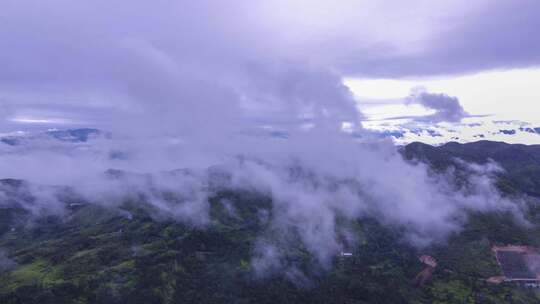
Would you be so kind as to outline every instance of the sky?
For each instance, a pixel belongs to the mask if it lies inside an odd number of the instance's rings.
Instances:
[[[324,71],[347,86],[355,95],[359,111],[406,115],[428,113],[431,109],[420,103],[405,102],[414,87],[424,87],[427,91],[455,97],[466,112],[472,115],[491,115],[500,120],[518,120],[538,124],[540,40],[536,32],[539,25],[540,3],[533,0],[473,1],[428,1],[416,0],[411,2],[346,0],[338,2],[297,0],[289,1],[234,1],[226,5],[207,0],[196,3],[160,0],[151,4],[138,1],[128,4],[124,1],[96,1],[90,4],[65,1],[7,0],[0,3],[0,38],[4,45],[0,54],[0,118],[6,131],[33,125],[62,126],[85,125],[114,128],[114,121],[134,119],[140,112],[152,113],[151,105],[161,98],[157,91],[165,92],[175,82],[190,88],[212,82],[214,94],[244,94],[244,109],[255,124],[272,115],[293,116],[299,113],[285,113],[276,100],[259,102],[270,95],[286,104],[291,102],[278,94],[277,78],[302,77],[302,72]],[[265,97],[247,97],[256,86]],[[200,112],[203,117],[213,111],[205,106]],[[326,91],[317,93],[327,99],[333,93]],[[193,94],[179,88],[177,94]],[[282,122],[292,117],[273,117]],[[365,115],[364,120],[380,116]],[[159,77],[169,79],[158,84]],[[392,107],[387,99],[394,99]]]
[[[357,94],[360,100],[365,100],[365,107],[374,106],[378,104],[385,105],[392,104],[392,100],[397,101],[393,104],[399,104],[399,100],[409,95],[412,88],[423,86],[430,91],[458,97],[460,103],[468,112],[480,115],[493,115],[499,119],[510,120],[514,119],[540,124],[540,114],[534,109],[540,107],[540,68],[497,70],[483,71],[471,74],[421,79],[360,79],[352,78],[346,80],[347,85]]]
[[[450,140],[465,142],[487,139],[512,143],[540,144],[538,133],[527,132],[522,129],[533,130],[540,124],[539,106],[540,96],[540,69],[535,67],[527,68],[481,71],[469,74],[403,78],[394,79],[346,78],[345,82],[356,96],[359,108],[369,120],[364,122],[364,126],[378,130],[394,131],[399,130],[403,131],[421,128],[434,130],[442,136],[434,137],[430,135],[406,137],[396,140],[405,143],[417,140],[439,145]],[[444,94],[450,96],[446,105],[451,105],[454,98],[454,108],[449,106],[446,119],[433,120],[425,119],[433,116],[437,110],[426,104],[411,102],[410,98],[413,91],[420,88],[435,94]],[[460,139],[456,138],[454,130],[460,133]],[[513,134],[501,132],[501,130],[517,133]]]
[[[540,138],[534,128],[538,126],[538,71],[540,64],[540,2],[535,0],[461,1],[274,0],[270,1],[105,0],[83,1],[61,0],[1,0],[0,5],[0,134],[19,138],[0,141],[0,178],[18,178],[42,185],[67,185],[87,201],[117,207],[123,202],[144,197],[163,216],[204,228],[209,222],[209,199],[215,186],[258,192],[270,197],[276,207],[268,225],[281,237],[260,240],[259,256],[252,261],[263,272],[286,261],[274,249],[285,244],[292,230],[323,267],[342,249],[337,232],[338,219],[352,220],[372,215],[382,223],[402,229],[407,240],[420,247],[439,241],[460,229],[469,211],[507,210],[519,217],[520,202],[500,195],[492,180],[500,168],[495,164],[462,164],[471,179],[467,189],[459,188],[447,174],[433,174],[426,164],[405,161],[397,145],[419,139],[436,143],[490,139],[535,144]],[[86,142],[59,140],[39,131],[76,127],[97,128],[105,132]],[[39,215],[63,208],[54,194],[37,187],[32,193],[40,199],[26,207]],[[179,199],[172,201],[164,193],[172,193]],[[0,198],[0,206],[10,202]]]

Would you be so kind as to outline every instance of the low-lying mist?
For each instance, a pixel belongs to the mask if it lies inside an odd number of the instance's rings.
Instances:
[[[190,150],[189,143],[152,140],[147,142],[136,139],[95,138],[83,143],[67,143],[53,139],[41,141],[39,146],[9,146],[10,152],[4,151],[0,163],[4,176],[29,181],[14,189],[13,182],[0,186],[0,207],[19,206],[29,211],[34,216],[63,215],[70,203],[90,203],[111,208],[111,212],[122,210],[128,202],[150,207],[152,216],[157,220],[173,220],[201,229],[212,226],[210,200],[223,191],[254,193],[271,201],[270,210],[261,209],[258,220],[264,221],[267,227],[257,241],[252,262],[255,273],[266,274],[284,270],[288,273],[294,269],[287,265],[284,248],[300,245],[314,257],[315,264],[323,269],[330,266],[334,257],[357,243],[356,235],[344,223],[371,217],[384,225],[402,231],[404,240],[419,248],[442,241],[465,225],[469,212],[503,211],[513,213],[518,221],[525,222],[521,213],[521,203],[500,195],[494,183],[496,174],[502,170],[494,163],[482,165],[457,162],[467,173],[466,181],[457,181],[454,172],[434,173],[425,163],[406,161],[390,141],[362,141],[344,132],[328,134],[307,130],[286,137],[269,134],[241,135],[227,148],[230,154],[223,153],[220,157],[215,147],[207,156],[199,149]],[[223,199],[222,204],[231,217],[235,216],[235,205]],[[234,153],[235,144],[242,148]]]

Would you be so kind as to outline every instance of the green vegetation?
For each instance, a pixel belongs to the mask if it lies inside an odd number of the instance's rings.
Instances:
[[[539,291],[506,284],[492,285],[485,283],[486,277],[501,275],[490,248],[494,244],[518,243],[540,246],[540,230],[536,225],[526,226],[517,224],[505,213],[473,213],[463,230],[451,236],[448,241],[420,250],[404,242],[401,230],[382,225],[375,220],[367,218],[352,222],[340,220],[340,225],[347,225],[359,241],[350,249],[355,255],[347,258],[336,257],[328,269],[318,266],[305,248],[293,238],[285,251],[288,273],[269,273],[262,277],[255,274],[251,263],[259,236],[271,230],[260,216],[261,212],[271,213],[272,202],[268,198],[250,193],[223,191],[211,197],[211,222],[205,227],[195,227],[168,220],[155,220],[143,206],[128,202],[121,208],[134,215],[129,219],[112,210],[93,205],[81,205],[73,208],[63,217],[49,217],[28,222],[28,215],[21,209],[0,209],[0,246],[18,266],[0,273],[0,304],[23,303],[298,303],[540,303]],[[451,153],[443,148],[414,147],[404,152],[409,158],[430,159],[435,168],[444,168],[452,163]],[[507,194],[527,192],[532,195],[539,180],[534,174],[527,177],[529,184],[520,184],[526,179],[516,179],[512,172],[523,172],[518,169],[500,177],[499,186]],[[430,283],[416,288],[411,281],[423,268],[417,257],[422,254],[429,254],[437,259],[438,265]],[[531,197],[530,220],[540,224],[537,200]],[[224,199],[230,206],[223,204]]]

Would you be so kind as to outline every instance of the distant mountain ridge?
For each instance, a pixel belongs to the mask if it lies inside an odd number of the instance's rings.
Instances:
[[[6,144],[12,146],[20,145],[28,141],[43,139],[51,139],[64,142],[79,143],[84,143],[93,138],[107,134],[100,130],[92,128],[77,128],[75,129],[61,129],[63,130],[55,129],[42,132],[33,133],[23,132],[18,132],[2,135],[0,137],[0,143]]]
[[[364,123],[366,129],[372,131],[376,136],[384,138],[392,138],[396,143],[404,145],[418,141],[431,144],[440,145],[452,141],[463,143],[472,142],[480,140],[501,141],[517,144],[522,143],[540,144],[540,127],[523,121],[500,121],[483,120],[479,121],[471,121],[458,123],[436,124],[429,124],[406,122],[385,122],[369,121]]]
[[[501,166],[505,171],[502,177],[504,182],[508,182],[509,191],[515,191],[519,190],[531,195],[540,196],[540,145],[509,144],[504,142],[482,141],[461,144],[456,142],[450,142],[440,146],[433,146],[419,142],[415,142],[403,147],[402,152],[405,157],[409,159],[417,159],[428,163],[437,170],[444,170],[451,166],[456,166],[456,158],[469,162],[478,163],[485,163],[492,160]]]

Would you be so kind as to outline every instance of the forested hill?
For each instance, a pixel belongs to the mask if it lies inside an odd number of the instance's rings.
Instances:
[[[452,142],[439,146],[433,146],[418,142],[412,143],[404,147],[402,152],[407,159],[417,159],[428,163],[436,170],[445,170],[452,166],[459,166],[455,158],[468,162],[484,164],[489,161],[494,161],[506,171],[501,176],[499,185],[506,191],[513,193],[522,192],[531,195],[540,196],[540,145],[507,144],[503,142],[481,141],[463,144]]]
[[[521,244],[540,247],[540,219],[538,209],[540,158],[540,146],[509,145],[504,143],[478,142],[464,145],[453,143],[438,147],[414,143],[403,148],[402,154],[412,162],[425,161],[436,171],[444,171],[455,165],[457,175],[464,164],[455,159],[483,163],[492,159],[507,171],[500,173],[498,184],[505,195],[519,197],[530,206],[526,215],[531,225],[518,224],[507,212],[473,212],[461,229],[444,240],[422,247],[414,246],[404,239],[402,230],[380,222],[375,216],[349,221],[339,218],[337,228],[345,226],[356,241],[349,244],[350,256],[335,256],[330,265],[323,267],[314,262],[314,258],[292,230],[279,251],[283,268],[277,272],[257,273],[254,260],[261,237],[272,240],[279,231],[266,220],[274,211],[274,202],[265,194],[225,189],[212,193],[208,200],[210,221],[205,226],[198,226],[155,215],[152,207],[142,201],[132,200],[118,206],[108,208],[106,204],[93,204],[79,200],[66,189],[61,201],[65,206],[62,214],[44,212],[41,216],[24,207],[36,205],[36,198],[28,191],[34,187],[27,182],[15,180],[1,180],[0,186],[0,304],[27,303],[51,304],[74,303],[347,303],[354,304],[393,303],[540,303],[540,292],[508,284],[493,285],[484,281],[489,277],[502,275],[491,250],[492,245]],[[414,283],[416,276],[426,267],[418,260],[421,255],[430,255],[438,262],[432,276],[424,285]]]

